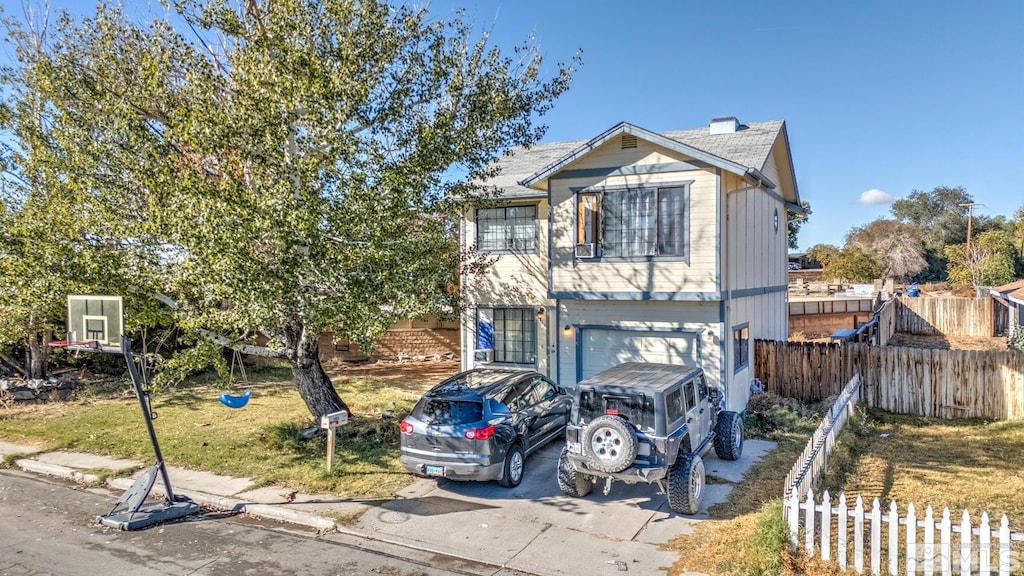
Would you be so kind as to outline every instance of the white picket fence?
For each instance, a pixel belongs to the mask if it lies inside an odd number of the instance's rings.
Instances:
[[[969,513],[965,510],[958,525],[952,522],[948,508],[943,510],[941,519],[936,520],[932,507],[928,506],[922,518],[918,518],[914,503],[908,505],[906,517],[898,515],[896,503],[891,503],[887,513],[883,513],[876,497],[870,510],[864,508],[862,498],[858,496],[853,510],[848,508],[845,494],[841,494],[835,506],[827,490],[817,504],[812,491],[802,500],[794,493],[787,499],[785,507],[792,549],[798,549],[802,540],[804,551],[811,557],[817,555],[824,561],[835,561],[844,572],[850,565],[857,574],[864,574],[866,554],[871,575],[882,575],[883,559],[889,575],[907,574],[942,575],[992,575],[1007,576],[1021,569],[1020,555],[1012,548],[1012,541],[1024,542],[1024,534],[1011,532],[1005,514],[997,527],[991,526],[988,514],[982,513],[978,527],[973,526]],[[959,534],[957,543],[953,543],[953,534]],[[919,540],[919,529],[924,530]]]
[[[794,495],[799,499],[809,493],[818,481],[827,464],[829,456],[834,449],[837,437],[849,418],[860,397],[863,380],[859,374],[855,374],[847,384],[810,440],[787,476],[785,484],[784,502],[788,502]]]

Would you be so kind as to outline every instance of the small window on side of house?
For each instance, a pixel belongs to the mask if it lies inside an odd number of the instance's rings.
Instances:
[[[746,324],[733,328],[734,371],[738,371],[745,368],[749,365],[749,326]]]

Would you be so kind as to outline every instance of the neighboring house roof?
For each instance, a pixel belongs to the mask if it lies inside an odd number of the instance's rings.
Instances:
[[[622,122],[593,139],[540,144],[527,149],[519,148],[499,161],[500,175],[487,182],[503,189],[505,197],[535,197],[542,195],[542,191],[531,188],[610,139],[624,133],[631,134],[711,165],[757,181],[769,187],[777,186],[762,173],[777,141],[782,138],[788,152],[789,144],[784,120],[742,124],[736,132],[723,134],[711,134],[708,127],[655,133],[628,123]],[[795,180],[791,183],[792,197],[786,199],[799,209],[799,197]]]
[[[1021,279],[1002,286],[991,288],[990,291],[995,294],[1009,299],[1019,304],[1024,305],[1024,279]]]

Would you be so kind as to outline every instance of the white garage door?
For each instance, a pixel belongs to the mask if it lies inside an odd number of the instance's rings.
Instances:
[[[663,332],[598,329],[588,329],[584,327],[581,331],[581,348],[578,360],[581,364],[579,372],[581,380],[606,369],[625,362],[642,362],[697,365],[698,359],[697,334],[691,333]]]

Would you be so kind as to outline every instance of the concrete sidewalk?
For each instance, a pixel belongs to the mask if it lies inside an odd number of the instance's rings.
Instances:
[[[670,512],[664,495],[651,485],[615,483],[609,496],[602,495],[600,485],[586,498],[576,499],[563,496],[554,480],[560,446],[553,443],[528,459],[526,477],[516,489],[501,488],[494,483],[418,480],[389,501],[348,500],[327,494],[309,495],[272,487],[254,489],[252,480],[168,466],[172,489],[204,507],[235,512],[314,528],[328,538],[335,532],[489,564],[541,576],[608,573],[622,571],[651,576],[660,575],[679,558],[673,553],[659,550],[660,545],[697,529],[712,504],[725,501],[732,486],[761,456],[775,447],[771,442],[747,440],[741,460],[734,462],[719,460],[712,453],[704,460],[709,478],[701,512],[688,518]],[[25,471],[94,484],[112,472],[134,469],[140,472],[151,464],[71,452],[42,452],[37,447],[0,442],[0,460],[15,456],[15,464]],[[126,490],[134,481],[129,477],[114,477],[105,482],[113,490]],[[158,477],[152,493],[162,495],[164,486]]]

